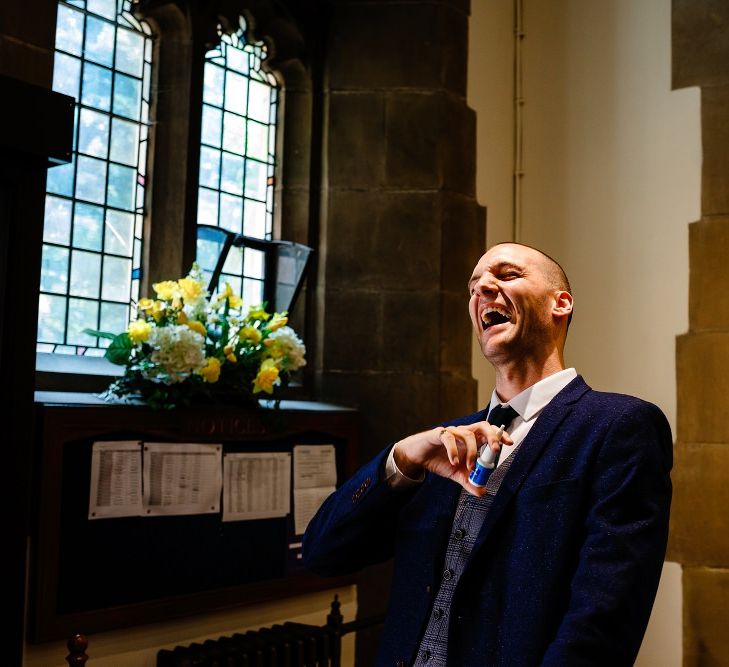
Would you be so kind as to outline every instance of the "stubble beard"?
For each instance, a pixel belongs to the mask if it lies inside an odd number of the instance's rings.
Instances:
[[[506,365],[525,365],[532,361],[538,361],[549,347],[550,336],[548,331],[537,321],[524,324],[509,325],[509,329],[513,328],[517,330],[500,332],[498,336],[504,336],[505,340],[494,341],[490,339],[485,340],[481,336],[480,345],[483,355],[495,368]]]

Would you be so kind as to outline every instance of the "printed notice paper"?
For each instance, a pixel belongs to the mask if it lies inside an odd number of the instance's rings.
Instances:
[[[331,487],[336,485],[336,474],[335,449],[333,445],[297,445],[293,447],[294,457],[294,489]]]
[[[326,498],[335,491],[336,483],[336,468],[335,449],[333,445],[297,445],[293,447],[294,457],[293,463],[294,473],[294,513],[295,531],[297,535],[303,534],[309,522]]]
[[[294,503],[293,513],[295,535],[303,534],[307,525],[326,498],[335,490],[337,478],[334,445],[295,445],[292,452],[239,452],[223,455],[223,444],[171,443],[128,441],[94,442],[92,450],[91,482],[89,500],[89,519],[120,517],[207,514],[220,512],[222,495],[222,521],[234,521],[282,518],[292,513],[291,503],[292,487]]]
[[[224,468],[223,521],[262,519],[284,517],[290,513],[291,475],[291,454],[287,452],[270,452],[268,453],[228,453],[224,458]]]
[[[91,477],[88,519],[135,516],[142,514],[142,456],[141,441],[105,441],[107,442],[93,442],[91,464]]]
[[[222,444],[215,444],[145,443],[143,473],[145,515],[175,515],[213,513],[220,511],[220,499],[222,484],[221,466],[222,462]]]

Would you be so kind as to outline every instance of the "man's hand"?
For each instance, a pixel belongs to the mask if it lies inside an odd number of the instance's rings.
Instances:
[[[423,469],[443,477],[449,478],[463,486],[469,493],[479,496],[485,494],[485,489],[471,485],[468,479],[469,473],[474,467],[481,448],[486,442],[495,452],[499,452],[502,444],[513,445],[511,437],[505,432],[498,438],[499,428],[484,421],[467,425],[440,427],[409,436],[394,445],[394,460],[398,468],[407,476],[415,478],[419,476]]]

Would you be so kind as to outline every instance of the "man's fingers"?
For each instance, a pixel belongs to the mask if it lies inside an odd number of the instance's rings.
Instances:
[[[482,443],[488,442],[490,447],[495,451],[499,451],[502,445],[514,445],[513,440],[509,434],[505,431],[501,431],[499,426],[490,424],[486,421],[482,421],[466,426],[471,430],[478,435]]]
[[[455,436],[451,431],[446,428],[441,431],[440,435],[440,439],[446,451],[449,461],[453,466],[457,466],[459,462],[458,450]]]
[[[486,494],[486,487],[477,487],[470,483],[468,473],[460,470],[454,475],[452,479],[462,486],[469,494],[480,497]]]
[[[479,444],[475,435],[470,429],[462,427],[448,427],[443,429],[440,439],[446,448],[449,460],[452,465],[458,465],[460,461],[459,446],[465,447],[465,458],[467,467],[469,470],[473,468],[479,451]]]
[[[468,470],[472,470],[475,466],[475,462],[478,456],[479,450],[479,443],[478,443],[475,435],[469,430],[465,429],[462,435],[463,440],[466,446],[466,461]]]

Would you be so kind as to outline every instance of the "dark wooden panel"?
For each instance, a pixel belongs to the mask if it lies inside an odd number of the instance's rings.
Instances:
[[[5,76],[0,76],[0,99],[13,102],[0,105],[0,147],[25,156],[35,156],[47,161],[49,165],[71,162],[72,152],[74,99],[65,95]]]
[[[335,444],[337,456],[337,479],[343,482],[354,470],[358,440],[358,413],[317,404],[297,403],[297,409],[247,410],[231,407],[204,407],[165,412],[154,411],[144,406],[100,404],[63,404],[37,403],[38,493],[32,545],[32,641],[66,638],[76,632],[91,633],[201,612],[277,599],[348,583],[351,578],[323,579],[306,571],[290,546],[301,540],[295,534],[292,517],[250,521],[223,522],[220,514],[87,520],[92,442],[107,440],[135,440],[165,442],[223,443],[224,452],[291,451],[295,444]]]

